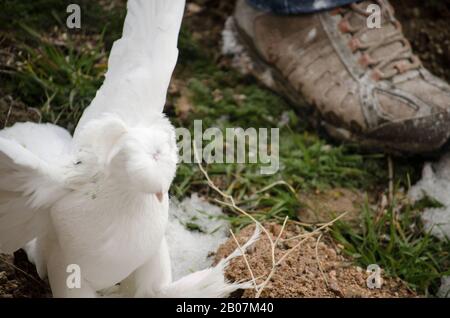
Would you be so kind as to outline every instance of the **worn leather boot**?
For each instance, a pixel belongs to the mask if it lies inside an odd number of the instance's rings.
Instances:
[[[266,85],[286,97],[294,104],[300,107],[308,106],[312,114],[331,136],[344,141],[357,142],[364,146],[393,153],[413,154],[434,152],[442,147],[450,138],[450,88],[447,83],[434,76],[423,67],[418,57],[413,54],[409,42],[405,39],[399,22],[395,19],[392,6],[386,1],[364,1],[330,11],[304,15],[284,16],[259,11],[248,5],[245,0],[238,0],[231,26],[252,62],[250,71]],[[369,15],[366,11],[369,4],[379,4],[382,10],[381,28],[369,28],[367,22]]]

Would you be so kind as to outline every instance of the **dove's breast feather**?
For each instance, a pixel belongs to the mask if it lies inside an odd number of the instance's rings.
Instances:
[[[67,260],[79,265],[83,270],[83,276],[94,286],[99,289],[110,287],[112,282],[119,282],[128,276],[134,270],[140,266],[154,254],[159,246],[165,230],[168,218],[168,198],[161,203],[153,196],[145,194],[139,195],[128,193],[121,188],[114,185],[117,180],[111,180],[111,183],[101,184],[95,192],[79,190],[71,193],[56,204],[52,212],[52,220],[55,225],[57,237],[66,254],[71,259]]]

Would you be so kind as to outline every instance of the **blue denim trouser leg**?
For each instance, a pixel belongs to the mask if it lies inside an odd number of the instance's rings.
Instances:
[[[291,14],[308,13],[312,13],[320,11],[334,8],[356,2],[361,0],[247,0],[249,4],[261,10],[267,11],[278,14]]]

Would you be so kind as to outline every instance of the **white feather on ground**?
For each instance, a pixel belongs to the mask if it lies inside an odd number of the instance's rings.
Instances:
[[[440,239],[450,239],[450,154],[447,154],[438,162],[434,164],[428,163],[424,166],[422,178],[419,182],[410,189],[409,196],[414,202],[421,200],[426,196],[433,198],[445,206],[441,208],[430,208],[425,210],[421,217],[424,224],[425,230],[430,232],[431,234]],[[441,286],[438,293],[438,297],[450,297],[450,275],[441,279]]]
[[[441,286],[437,294],[438,297],[445,298],[450,298],[450,276],[446,276],[448,277],[443,277],[441,280]]]
[[[441,208],[431,208],[424,211],[422,218],[426,230],[439,239],[450,238],[450,155],[446,155],[437,163],[433,164],[427,163],[424,168],[422,178],[417,184],[412,187],[409,193],[410,198],[414,201],[418,201],[427,196],[435,199],[445,206]]]
[[[229,222],[224,219],[225,215],[220,207],[211,204],[201,198],[196,194],[192,194],[191,198],[185,198],[182,202],[172,201],[169,210],[169,223],[166,236],[168,242],[172,264],[172,272],[175,280],[193,272],[205,269],[211,266],[213,261],[212,257],[208,257],[213,253],[216,252],[220,245],[226,241],[228,237],[230,226]],[[198,230],[191,229],[195,226]]]

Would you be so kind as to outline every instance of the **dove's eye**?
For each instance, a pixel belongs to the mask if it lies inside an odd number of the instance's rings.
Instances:
[[[162,151],[158,150],[152,154],[153,159],[155,160],[159,160],[161,153],[161,152]]]

